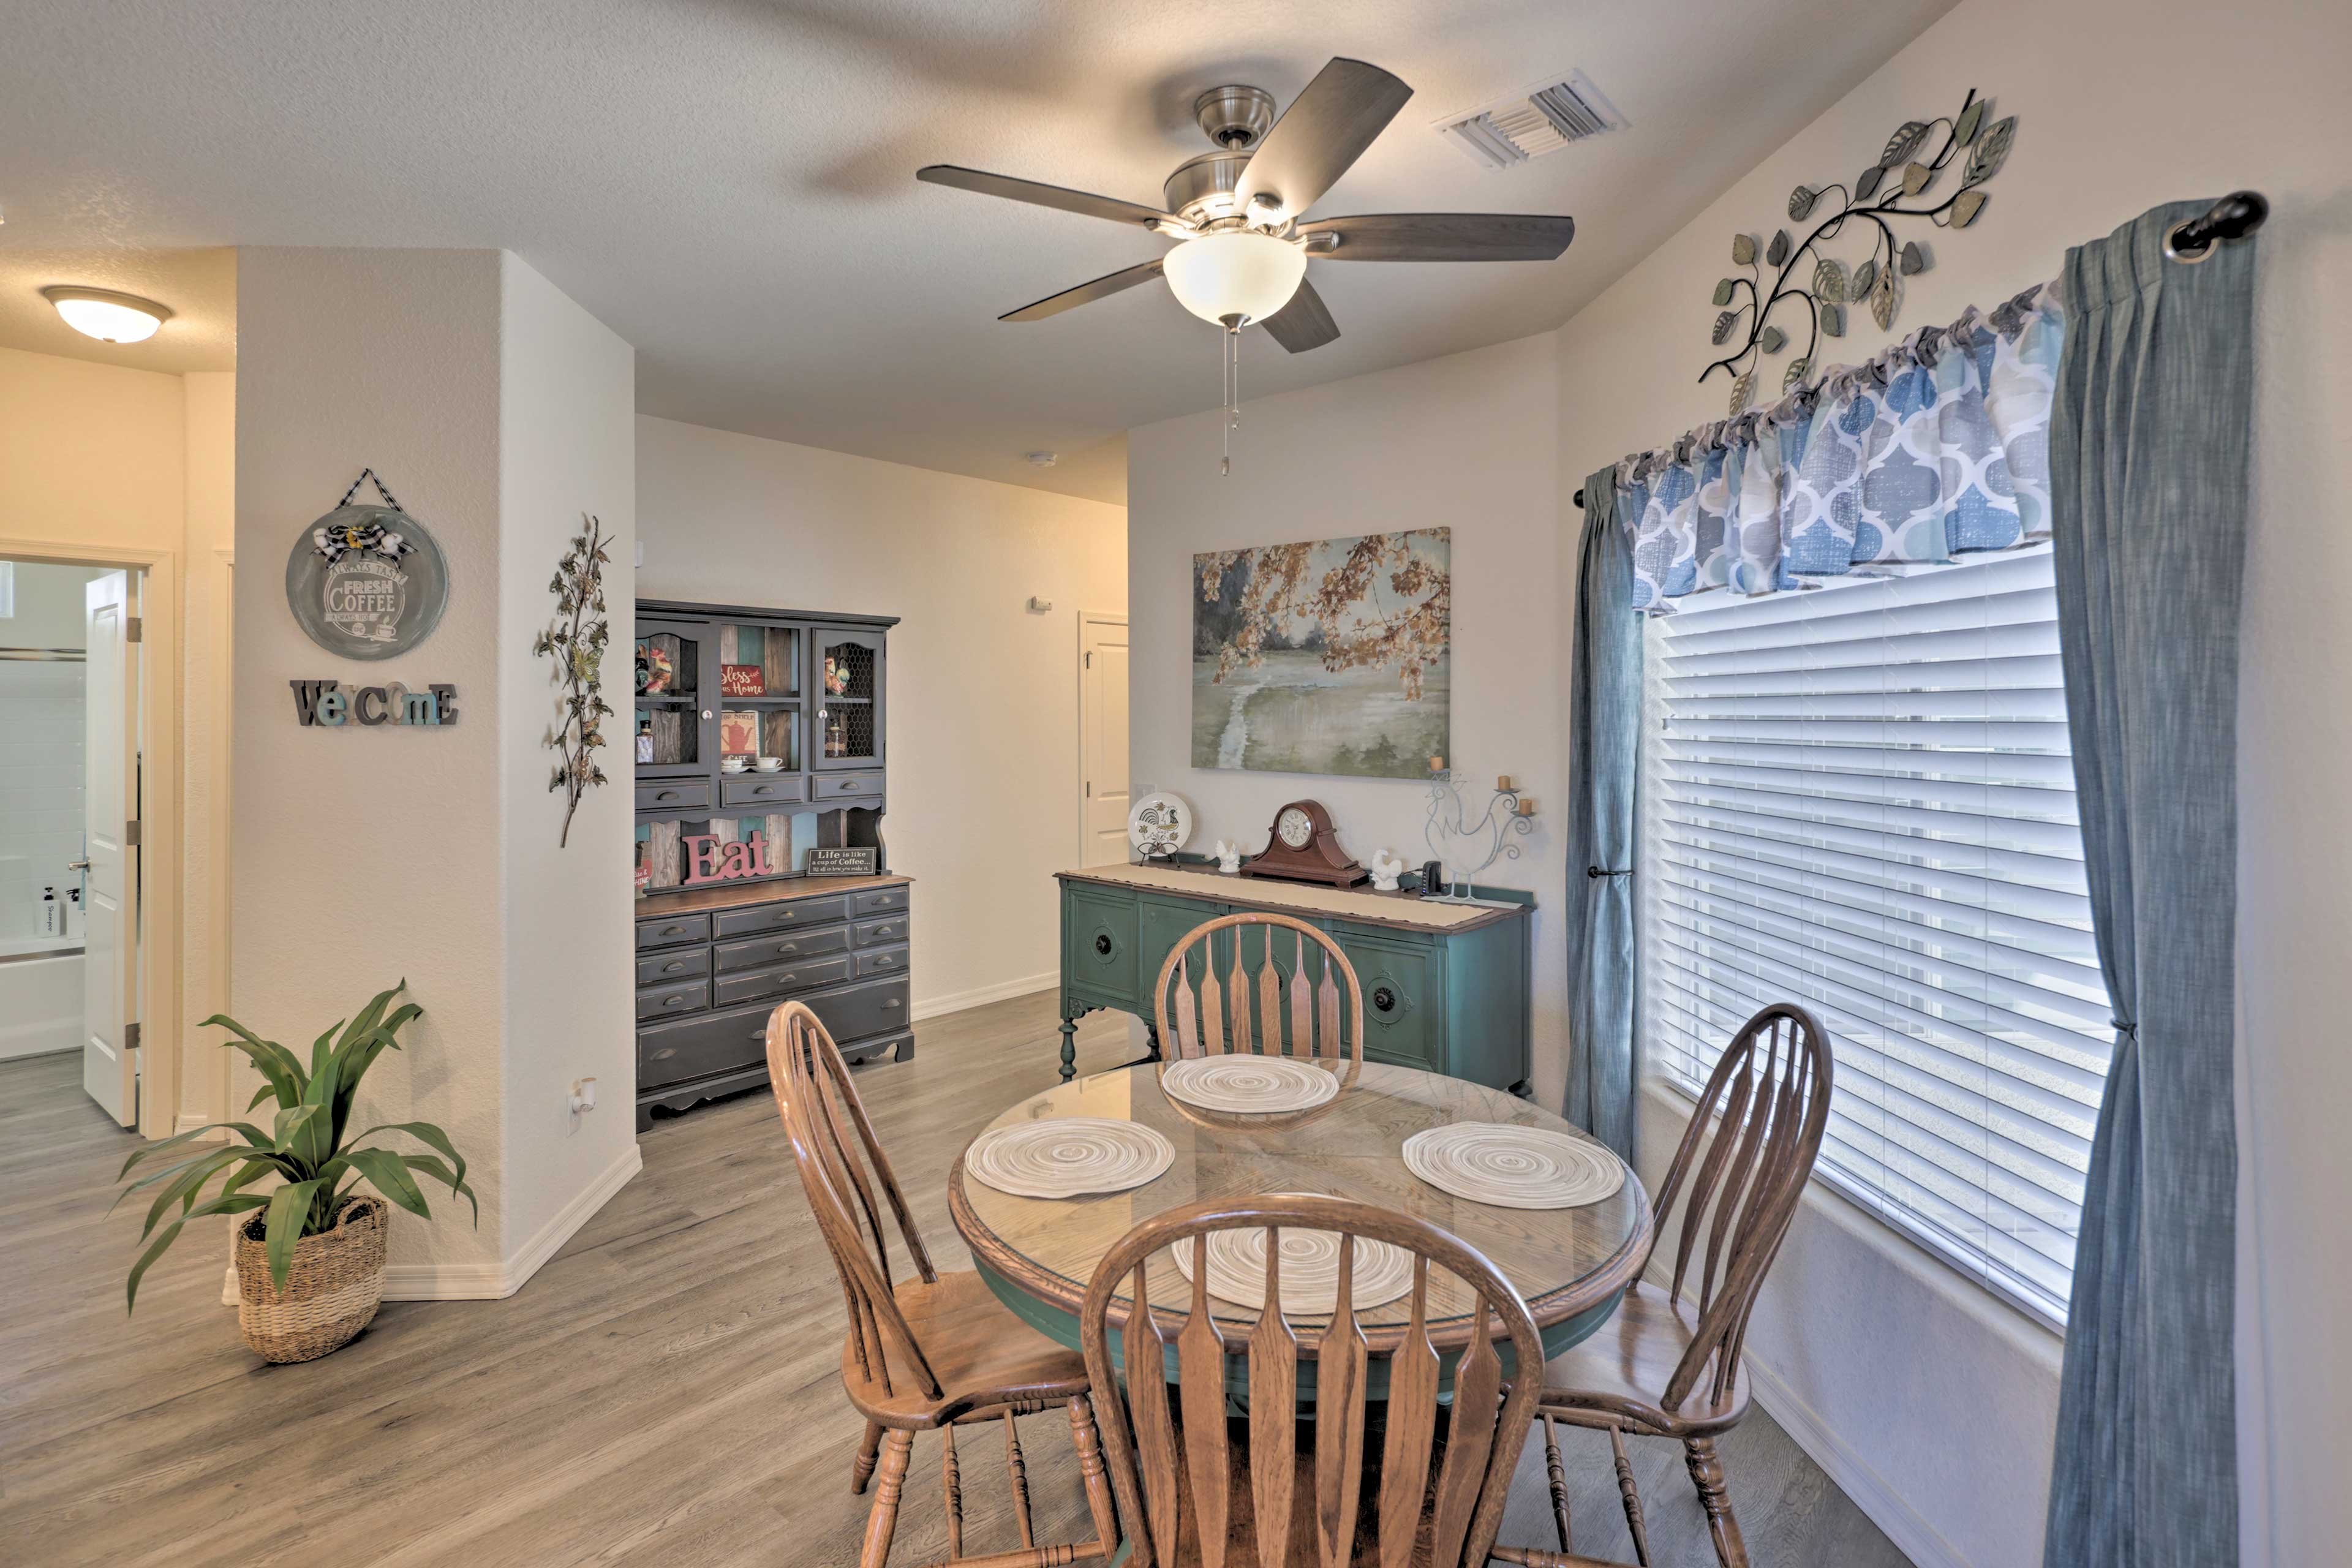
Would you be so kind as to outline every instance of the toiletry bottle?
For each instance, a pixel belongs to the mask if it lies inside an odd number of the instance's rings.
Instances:
[[[73,930],[79,929],[82,910],[82,888],[78,885],[68,890],[68,901],[61,912],[59,936],[70,936]]]

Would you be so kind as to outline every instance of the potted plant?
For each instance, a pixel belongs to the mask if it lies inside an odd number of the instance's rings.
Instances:
[[[466,1163],[439,1127],[425,1122],[383,1123],[352,1135],[347,1126],[362,1079],[383,1050],[400,1048],[395,1032],[423,1012],[412,1002],[387,1012],[405,981],[372,999],[354,1019],[331,1026],[314,1043],[308,1068],[294,1052],[218,1014],[203,1022],[226,1027],[266,1079],[247,1109],[275,1100],[277,1110],[268,1131],[246,1121],[210,1124],[132,1152],[118,1178],[215,1130],[227,1130],[232,1138],[131,1183],[117,1198],[156,1186],[141,1237],[148,1244],[128,1275],[127,1299],[133,1308],[141,1279],[191,1219],[212,1215],[239,1215],[235,1250],[241,1331],[250,1347],[270,1362],[311,1361],[338,1348],[368,1326],[381,1301],[389,1211],[385,1200],[426,1219],[431,1214],[413,1173],[421,1173],[468,1199],[478,1225],[478,1205],[465,1180]],[[390,1131],[406,1133],[436,1152],[408,1153],[362,1141]],[[282,1184],[266,1192],[247,1191],[273,1175]],[[223,1184],[207,1199],[203,1191],[216,1176]]]

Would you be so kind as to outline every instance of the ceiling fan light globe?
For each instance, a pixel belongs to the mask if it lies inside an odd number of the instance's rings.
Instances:
[[[1236,316],[1244,323],[1261,321],[1283,309],[1296,293],[1305,275],[1307,256],[1297,244],[1248,228],[1205,234],[1180,244],[1163,258],[1163,273],[1178,301],[1195,316],[1218,324]]]

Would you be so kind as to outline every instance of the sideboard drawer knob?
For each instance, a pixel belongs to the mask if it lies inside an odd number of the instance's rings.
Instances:
[[[892,998],[886,1001],[884,1005],[885,1010],[896,1010],[903,1005],[901,999]]]
[[[685,960],[673,960],[663,966],[662,973],[676,973],[681,971],[685,966]]]
[[[682,1005],[689,999],[686,994],[677,994],[666,998],[663,1004],[665,1008],[675,1007]]]
[[[674,1047],[666,1047],[654,1053],[654,1059],[658,1060],[667,1059],[676,1054]]]
[[[1097,934],[1094,942],[1095,950],[1099,955],[1108,956],[1113,949],[1112,938],[1107,934]]]

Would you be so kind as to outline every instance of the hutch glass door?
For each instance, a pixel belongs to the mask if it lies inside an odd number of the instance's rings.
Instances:
[[[698,776],[708,773],[717,740],[716,709],[707,705],[717,664],[707,625],[642,620],[636,624],[633,727],[636,776],[643,778]]]
[[[765,773],[795,773],[803,767],[801,722],[803,668],[801,629],[720,620],[716,626],[720,707],[719,717],[720,756],[733,768],[732,759],[743,758],[742,771]]]
[[[884,728],[881,708],[883,639],[879,634],[818,628],[813,637],[818,646],[815,676],[820,688],[812,764],[819,769],[872,767],[882,761]]]

